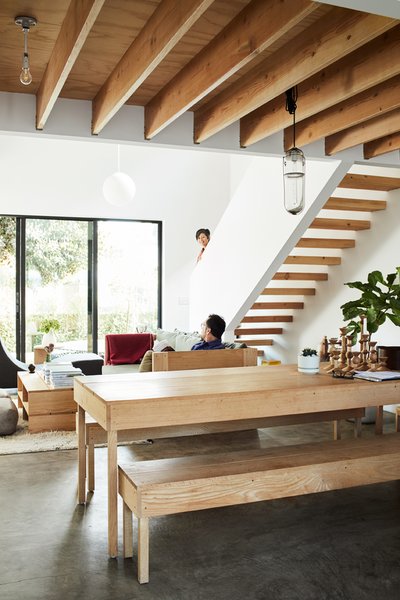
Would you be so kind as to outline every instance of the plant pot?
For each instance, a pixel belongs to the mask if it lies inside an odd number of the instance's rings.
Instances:
[[[315,374],[319,373],[320,360],[319,356],[306,356],[298,355],[298,371],[302,373],[311,374]]]

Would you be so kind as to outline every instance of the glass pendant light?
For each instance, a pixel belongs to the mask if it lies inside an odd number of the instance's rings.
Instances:
[[[293,147],[286,152],[283,158],[284,199],[284,205],[286,210],[293,215],[300,213],[304,209],[305,201],[305,158],[304,153],[300,149],[296,147],[295,140],[295,112],[297,107],[296,103],[297,99],[297,86],[286,91],[286,110],[293,115]]]

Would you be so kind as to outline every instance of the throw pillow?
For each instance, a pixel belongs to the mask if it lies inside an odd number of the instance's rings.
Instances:
[[[201,338],[198,333],[194,332],[195,333],[189,333],[179,332],[176,338],[175,347],[175,351],[190,351],[193,345],[201,341]]]
[[[153,352],[152,350],[148,350],[145,354],[141,362],[139,367],[138,372],[151,372],[152,370],[152,356]]]

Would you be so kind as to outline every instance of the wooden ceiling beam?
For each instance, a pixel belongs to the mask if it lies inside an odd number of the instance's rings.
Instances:
[[[299,147],[331,135],[380,115],[384,114],[400,107],[400,75],[392,78],[326,110],[296,124],[296,143]],[[284,149],[288,150],[292,144],[292,127],[287,127],[284,132]]]
[[[37,92],[36,101],[36,129],[41,130],[44,126],[68,76],[91,29],[103,5],[105,0],[72,0],[63,22],[51,56]]]
[[[285,91],[368,42],[396,24],[395,20],[365,13],[334,8],[326,15],[283,47],[204,106],[195,112],[194,141],[201,142]]]
[[[400,132],[396,132],[396,133],[389,135],[383,137],[369,142],[364,145],[364,158],[367,159],[373,158],[392,151],[400,150]]]
[[[253,0],[197,55],[145,106],[145,139],[151,139],[167,126],[223,82],[244,66],[312,12],[318,9],[318,4],[305,0],[268,0]]]
[[[162,0],[144,27],[128,49],[93,100],[92,115],[92,134],[98,134],[135,91],[160,63],[211,4],[215,0]]]
[[[400,74],[400,25],[381,35],[364,46],[319,72],[315,75],[298,84],[298,104],[296,112],[296,130],[299,129],[301,121],[363,91]],[[240,138],[242,147],[247,147],[291,125],[292,118],[285,109],[285,103],[280,95],[244,117],[240,121]]]
[[[396,109],[381,116],[376,117],[327,137],[325,139],[325,153],[329,156],[341,151],[382,137],[400,131],[400,109]]]

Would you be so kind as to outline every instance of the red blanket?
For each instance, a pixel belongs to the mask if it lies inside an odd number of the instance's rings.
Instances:
[[[150,333],[142,333],[140,334],[109,334],[105,336],[105,364],[108,365],[133,364],[139,362],[147,351],[152,348],[154,336]]]

